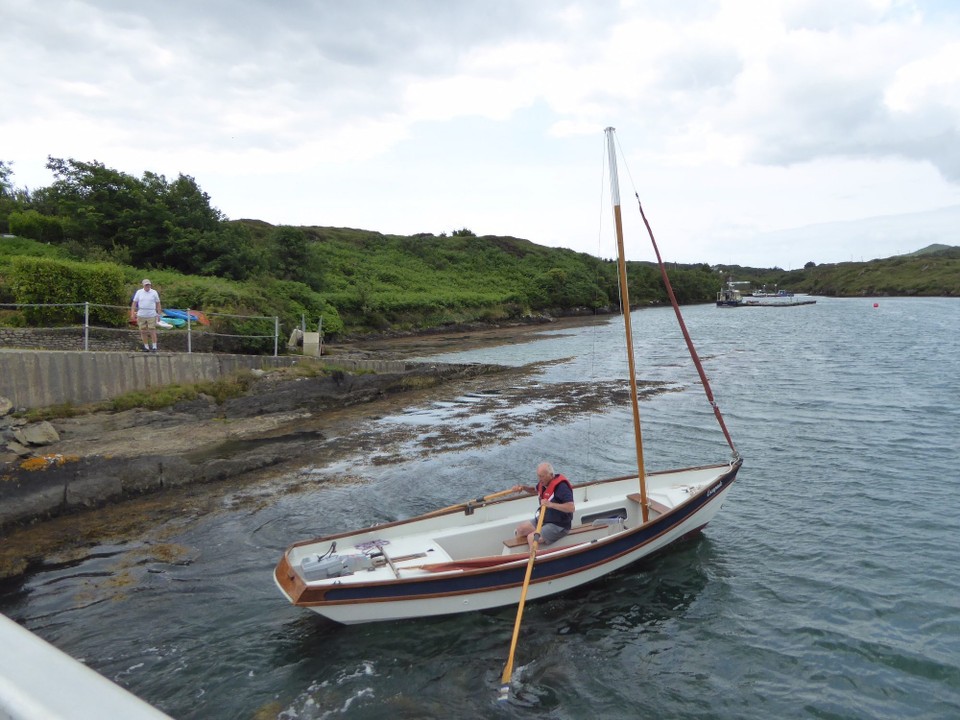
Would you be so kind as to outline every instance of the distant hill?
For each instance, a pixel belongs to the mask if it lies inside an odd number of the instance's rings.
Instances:
[[[917,256],[937,254],[945,251],[954,250],[960,251],[960,246],[955,246],[938,243],[934,243],[914,252],[905,254],[899,257],[913,257]]]
[[[741,238],[735,254],[743,265],[756,266],[750,259],[751,255],[780,258],[780,268],[800,268],[812,261],[818,264],[866,261],[895,257],[903,257],[915,249],[956,245],[960,239],[960,204],[929,211],[870,217],[856,220],[829,222],[762,233]]]
[[[806,268],[789,271],[740,268],[727,273],[737,280],[747,279],[756,287],[767,285],[811,294],[844,297],[879,296],[937,296],[960,297],[960,247],[941,244],[934,244],[913,253],[862,262],[827,263],[818,265],[810,262]]]

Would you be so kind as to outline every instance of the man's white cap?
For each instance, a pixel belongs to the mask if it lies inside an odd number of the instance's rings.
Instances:
[[[150,280],[149,279],[145,279],[142,281],[142,285],[147,286],[145,285],[150,285],[152,284]]]

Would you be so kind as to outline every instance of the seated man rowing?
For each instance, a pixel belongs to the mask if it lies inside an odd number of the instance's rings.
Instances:
[[[572,487],[568,479],[561,474],[556,473],[550,463],[543,462],[538,465],[536,470],[538,481],[536,487],[517,485],[513,488],[514,492],[522,492],[537,493],[540,499],[540,506],[532,521],[526,521],[516,528],[515,536],[527,536],[528,544],[532,547],[540,512],[545,512],[539,540],[539,545],[548,545],[560,539],[570,531],[575,508]]]

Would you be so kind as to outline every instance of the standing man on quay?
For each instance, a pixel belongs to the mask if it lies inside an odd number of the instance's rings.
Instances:
[[[139,328],[144,352],[158,352],[157,341],[157,322],[162,313],[159,295],[153,288],[150,279],[143,279],[142,288],[136,291],[133,297],[130,312],[131,320],[136,320]]]

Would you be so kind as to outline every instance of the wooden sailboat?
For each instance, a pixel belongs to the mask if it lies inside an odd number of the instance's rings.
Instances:
[[[530,495],[518,495],[509,490],[408,519],[295,543],[285,551],[274,571],[275,584],[291,603],[314,611],[338,623],[351,624],[442,615],[517,605],[523,588],[525,599],[534,600],[562,593],[622,569],[703,528],[717,514],[743,462],[728,433],[682,319],[650,227],[641,211],[681,328],[714,413],[733,453],[730,460],[715,464],[649,473],[645,472],[629,308],[614,131],[608,127],[606,134],[618,251],[618,262],[628,356],[637,464],[635,471],[621,477],[573,484],[575,512],[572,530],[558,541],[539,549],[528,574],[530,551],[525,537],[514,538],[514,528],[529,517],[536,506]]]

